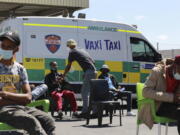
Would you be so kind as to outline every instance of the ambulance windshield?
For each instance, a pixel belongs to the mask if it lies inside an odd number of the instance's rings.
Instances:
[[[161,56],[153,49],[149,43],[144,40],[137,38],[131,37],[130,40],[132,52],[132,55],[133,61],[138,61],[151,62],[155,62],[159,61]]]

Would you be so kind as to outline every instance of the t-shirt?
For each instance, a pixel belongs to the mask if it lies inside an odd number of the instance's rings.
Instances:
[[[28,82],[28,78],[26,70],[23,66],[16,62],[14,62],[14,64],[9,66],[3,65],[5,64],[0,63],[0,90],[6,91],[14,93],[19,93],[21,91],[23,83],[24,84],[30,83]]]
[[[77,61],[79,65],[80,65],[84,72],[87,70],[93,70],[95,71],[96,69],[94,65],[94,61],[92,59],[86,51],[82,49],[71,49],[71,51],[70,51],[68,59],[70,62]]]

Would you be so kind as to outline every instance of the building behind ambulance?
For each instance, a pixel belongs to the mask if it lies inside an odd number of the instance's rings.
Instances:
[[[26,67],[29,77],[30,82],[35,83],[42,83],[45,75],[50,72],[49,65],[49,61],[57,61],[59,66],[58,69],[62,73],[67,63],[67,59],[69,50],[66,46],[67,39],[75,39],[78,43],[78,47],[87,51],[92,57],[95,61],[96,68],[97,68],[99,74],[99,70],[103,64],[107,64],[111,70],[111,73],[116,77],[120,84],[127,86],[132,86],[134,87],[137,82],[144,82],[149,74],[151,69],[153,68],[155,62],[161,60],[161,56],[143,35],[137,29],[132,26],[126,24],[113,22],[108,22],[102,21],[71,18],[73,16],[73,12],[81,8],[78,5],[76,10],[75,7],[70,8],[66,8],[62,11],[62,15],[66,16],[68,14],[69,18],[37,16],[31,16],[17,17],[13,18],[11,17],[1,22],[0,27],[1,33],[9,30],[13,30],[17,31],[20,35],[21,41],[21,47],[19,52],[16,57],[18,61],[22,63]],[[68,80],[75,84],[82,84],[82,76],[83,72],[77,63],[73,63],[70,73],[68,73]],[[84,8],[88,7],[88,1],[82,0],[72,0],[72,1],[83,4],[84,2]],[[38,11],[39,15],[43,15],[43,10],[42,12]],[[52,11],[54,9],[51,7]]]

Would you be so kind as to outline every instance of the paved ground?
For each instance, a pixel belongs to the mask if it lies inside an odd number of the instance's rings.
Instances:
[[[72,119],[68,113],[68,115],[63,117],[65,118],[61,120],[56,119],[56,135],[136,135],[136,118],[138,117],[126,116],[124,115],[122,118],[122,126],[119,126],[119,116],[117,115],[116,114],[113,118],[113,122],[110,126],[109,121],[109,117],[103,117],[103,125],[102,127],[98,127],[97,124],[97,119],[92,119],[91,118],[90,123],[87,127],[85,124],[86,122],[87,121],[83,120]],[[148,129],[145,125],[141,125],[140,128],[140,134],[138,135],[158,135],[157,125],[154,125],[153,129],[151,130]],[[175,126],[171,127],[168,128],[168,131],[169,135],[178,135],[177,130]],[[22,132],[14,132],[11,135],[22,135]],[[162,125],[162,135],[164,135],[165,129],[164,125],[163,127]],[[8,135],[10,134],[4,133],[0,132],[0,135]],[[132,110],[136,113],[137,113],[137,110]],[[126,111],[123,112],[126,113]]]
[[[136,117],[125,116],[125,114],[122,118],[122,126],[119,126],[119,117],[118,115],[113,117],[113,124],[109,125],[109,118],[107,117],[103,117],[103,125],[102,127],[98,127],[97,124],[97,119],[94,119],[90,120],[90,124],[87,126],[85,125],[86,121],[84,120],[78,121],[80,120],[73,120],[68,116],[63,120],[57,120],[56,123],[57,128],[56,133],[58,135],[136,135]],[[145,125],[141,125],[140,128],[140,134],[138,135],[157,135],[157,125],[154,125],[153,129],[151,130],[148,129]],[[168,130],[169,135],[178,135],[177,130],[175,126],[171,127],[169,127]],[[165,127],[163,126],[161,127],[162,131],[162,135],[164,135],[165,129]],[[133,110],[133,111],[137,113],[137,110]],[[124,113],[126,113],[125,110]]]

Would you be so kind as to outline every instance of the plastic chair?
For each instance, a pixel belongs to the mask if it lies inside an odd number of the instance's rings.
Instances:
[[[49,110],[50,105],[50,101],[47,99],[44,99],[40,100],[33,101],[29,104],[27,106],[31,107],[35,107],[42,106],[43,107],[43,111],[46,112],[50,111]]]
[[[91,87],[90,94],[90,99],[87,115],[87,119],[86,123],[88,126],[90,118],[90,113],[92,109],[92,106],[97,106],[98,123],[98,126],[101,126],[102,124],[103,109],[107,108],[108,107],[110,119],[110,124],[112,124],[113,113],[114,105],[118,105],[119,111],[120,122],[120,126],[122,125],[121,118],[121,106],[119,101],[113,101],[109,100],[109,91],[108,82],[106,80],[102,79],[92,79],[90,83]]]
[[[39,100],[33,101],[29,104],[27,106],[31,107],[35,107],[42,106],[43,107],[43,111],[48,112],[49,110],[49,104],[50,106],[49,100],[45,99],[43,100]],[[0,131],[3,131],[16,130],[16,129],[9,125],[4,123],[0,122]]]
[[[143,83],[137,83],[136,88],[137,96],[138,112],[140,111],[141,107],[145,104],[150,104],[152,108],[151,107],[152,112],[152,116],[153,116],[154,123],[158,123],[158,135],[161,135],[161,123],[166,123],[165,135],[169,134],[168,133],[168,123],[173,122],[174,122],[176,121],[165,117],[161,117],[156,115],[155,104],[154,100],[152,99],[150,99],[143,97],[142,93],[144,85]],[[137,126],[136,135],[140,134],[139,133],[139,125],[142,124],[142,121],[138,120],[138,116],[137,118]]]

